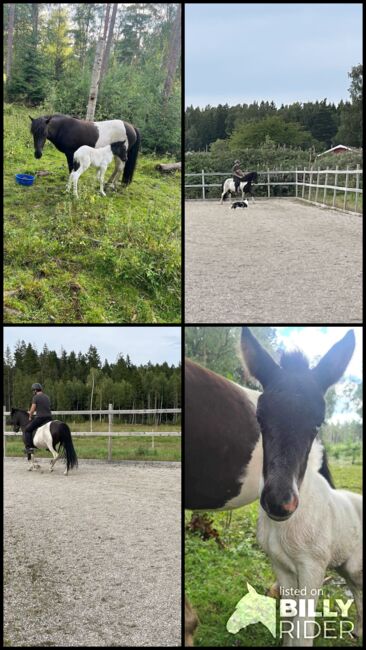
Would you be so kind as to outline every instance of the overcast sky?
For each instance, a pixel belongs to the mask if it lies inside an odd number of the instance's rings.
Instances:
[[[59,354],[62,348],[68,352],[72,351],[85,353],[91,344],[96,347],[103,363],[105,359],[114,363],[120,353],[124,356],[128,354],[132,362],[137,365],[149,363],[164,363],[179,365],[181,358],[181,331],[179,327],[74,327],[70,326],[60,327],[21,327],[4,327],[4,349],[8,344],[13,352],[16,341],[23,340],[27,343],[31,343],[40,352],[45,344]]]
[[[350,80],[348,74],[352,67],[362,62],[362,3],[285,3],[189,4],[185,6],[185,93],[186,105],[198,106],[246,103],[274,100],[275,104],[321,100],[325,98],[334,103],[349,99]]]

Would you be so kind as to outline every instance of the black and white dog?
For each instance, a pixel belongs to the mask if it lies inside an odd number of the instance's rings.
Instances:
[[[247,208],[249,204],[248,200],[246,199],[242,200],[244,201],[235,201],[230,205],[230,209],[243,208]]]

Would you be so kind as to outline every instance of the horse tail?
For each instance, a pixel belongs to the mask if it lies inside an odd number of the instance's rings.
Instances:
[[[226,197],[227,193],[223,194],[224,190],[225,182],[227,181],[223,181],[221,187],[221,189],[222,201],[226,200]]]
[[[60,445],[63,449],[63,455],[66,461],[67,471],[72,468],[78,466],[78,461],[76,453],[74,448],[70,430],[67,424],[61,423],[60,427],[60,431],[61,437]]]
[[[135,126],[134,129],[136,135],[136,139],[134,143],[129,150],[126,163],[124,167],[122,182],[127,185],[131,183],[136,165],[141,140],[139,128],[138,130]]]

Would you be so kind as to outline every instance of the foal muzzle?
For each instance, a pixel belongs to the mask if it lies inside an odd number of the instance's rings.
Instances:
[[[42,156],[42,152],[40,152],[36,151],[34,154],[36,159],[40,159]]]

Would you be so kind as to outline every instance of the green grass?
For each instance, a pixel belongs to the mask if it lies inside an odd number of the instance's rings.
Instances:
[[[152,156],[140,155],[132,185],[114,192],[109,191],[107,197],[100,196],[94,168],[83,174],[79,184],[80,200],[75,199],[65,191],[68,175],[66,157],[47,141],[40,161],[34,158],[33,139],[29,131],[28,109],[13,105],[5,105],[4,139],[5,178],[4,182],[5,246],[5,321],[9,323],[55,322],[60,323],[142,323],[181,322],[181,189],[180,174],[162,175],[154,169],[158,160]],[[15,184],[15,173],[34,173],[40,170],[51,171],[51,175],[37,178],[32,187]]]
[[[154,449],[152,449],[152,441],[150,436],[143,437],[135,436],[130,436],[121,438],[112,437],[112,460],[142,460],[165,461],[181,461],[181,438],[173,436],[155,437],[154,442]],[[105,436],[97,436],[93,437],[74,437],[73,440],[76,452],[79,459],[90,459],[107,460],[108,456],[108,438]],[[19,436],[10,436],[6,438],[6,455],[13,457],[24,457],[23,450],[24,446]],[[50,461],[51,457],[49,452],[45,450],[39,450],[37,453],[37,458],[46,458]]]
[[[225,547],[221,548],[213,539],[204,542],[198,535],[185,532],[185,577],[186,593],[197,612],[200,622],[195,638],[195,645],[205,647],[268,647],[280,645],[280,640],[275,641],[269,631],[261,624],[251,625],[234,636],[226,631],[226,623],[233,612],[237,603],[247,592],[247,581],[262,595],[276,580],[269,561],[256,541],[256,524],[258,516],[259,501],[232,512],[232,521],[227,527],[228,513],[209,513]],[[336,486],[361,493],[362,466],[332,462],[331,469]],[[327,571],[327,576],[331,576],[331,581],[324,586],[324,596],[330,598],[333,609],[335,598],[346,599],[344,585],[335,571]],[[346,639],[319,639],[315,640],[314,646],[361,646],[363,642]],[[350,617],[354,622],[355,610],[352,604]],[[185,515],[186,522],[190,520],[191,512],[187,511]]]

